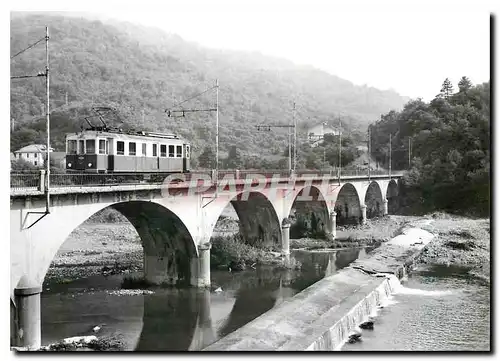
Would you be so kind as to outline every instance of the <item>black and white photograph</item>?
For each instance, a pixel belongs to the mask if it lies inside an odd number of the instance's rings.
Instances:
[[[491,101],[497,19],[492,2],[327,0],[210,0],[35,2],[26,0],[11,4],[4,14],[9,23],[10,84],[3,99],[9,95],[10,114],[4,123],[10,142],[10,243],[4,259],[10,294],[10,356],[91,352],[150,353],[193,352],[208,355],[212,352],[303,351],[339,352],[344,355],[384,352],[456,352],[493,353],[493,339],[491,218],[493,213]]]

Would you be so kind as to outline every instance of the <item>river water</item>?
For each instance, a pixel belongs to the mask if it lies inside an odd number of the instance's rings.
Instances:
[[[490,351],[490,288],[467,276],[464,270],[451,267],[435,267],[427,270],[413,273],[402,283],[402,287],[393,295],[384,308],[380,309],[374,319],[374,330],[362,330],[361,342],[346,344],[342,347],[342,351]]]
[[[366,257],[370,249],[359,248],[336,251],[295,251],[291,254],[302,263],[302,269],[298,271],[283,270],[279,271],[264,267],[243,272],[211,271],[212,290],[161,288],[152,289],[154,294],[126,295],[118,295],[114,294],[120,287],[123,276],[96,276],[78,280],[65,284],[45,284],[41,298],[42,316],[42,346],[68,337],[90,335],[94,334],[99,337],[116,337],[122,340],[125,350],[150,351],[200,350],[244,325],[324,277],[333,274],[356,259]],[[101,327],[97,334],[92,330],[96,325]],[[222,291],[216,292],[219,287]]]

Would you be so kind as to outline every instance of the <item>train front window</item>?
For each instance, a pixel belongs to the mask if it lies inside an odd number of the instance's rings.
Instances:
[[[173,145],[169,145],[169,157],[175,157],[175,146]]]
[[[125,146],[123,141],[117,141],[117,155],[124,155],[125,153]]]
[[[106,141],[104,140],[99,140],[99,154],[106,154]]]
[[[182,157],[182,146],[180,145],[179,144],[176,148],[176,152],[177,150],[176,155],[178,157]]]
[[[78,143],[78,154],[84,154],[85,152],[85,144],[84,140],[79,140]]]
[[[188,160],[190,157],[190,148],[187,144],[186,146],[186,155],[185,155]]]
[[[70,154],[77,154],[77,141],[75,140],[68,140],[67,143],[67,153]]]
[[[95,140],[93,139],[90,139],[86,140],[86,154],[95,154],[96,149],[95,148]]]
[[[162,145],[164,144],[160,145],[160,156],[162,157],[166,157],[167,155],[167,150],[166,145]]]
[[[129,142],[129,155],[136,155],[136,143],[134,142]]]

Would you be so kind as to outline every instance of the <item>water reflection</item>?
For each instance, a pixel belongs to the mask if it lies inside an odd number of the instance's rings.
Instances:
[[[291,254],[302,263],[302,270],[280,270],[264,267],[236,273],[217,271],[212,271],[212,284],[223,291],[218,293],[191,288],[185,289],[153,289],[154,293],[149,295],[110,295],[108,290],[119,288],[120,276],[104,277],[77,281],[73,284],[61,285],[51,291],[42,295],[42,335],[44,344],[63,338],[77,335],[92,334],[92,328],[99,323],[104,325],[97,336],[120,335],[127,350],[146,351],[165,351],[200,350],[244,325],[322,278],[333,274],[353,261],[359,256],[365,256],[366,252],[361,249],[347,249],[338,251],[295,251]],[[91,283],[94,289],[91,293],[81,291],[89,288]]]

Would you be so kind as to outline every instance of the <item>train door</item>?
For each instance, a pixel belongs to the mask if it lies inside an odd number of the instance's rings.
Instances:
[[[153,160],[153,168],[154,170],[158,170],[159,168],[159,162],[158,145],[157,143],[153,143],[153,154],[152,152]]]
[[[183,160],[183,172],[188,172],[190,169],[190,160],[189,162],[190,156],[190,149],[189,145],[185,144],[183,146],[184,149],[183,150],[184,155]]]
[[[107,165],[108,163],[107,170],[108,172],[112,172],[114,169],[114,153],[115,155],[114,146],[114,139],[112,138],[107,138],[106,141],[106,152],[108,160]]]

